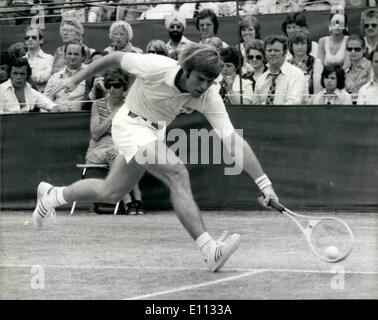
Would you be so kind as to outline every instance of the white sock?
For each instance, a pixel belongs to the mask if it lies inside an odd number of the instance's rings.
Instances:
[[[52,202],[54,208],[68,203],[64,198],[63,191],[64,187],[54,187],[49,193],[50,198]]]
[[[215,240],[210,236],[208,232],[205,232],[199,236],[196,240],[196,243],[201,251],[205,256],[208,256],[210,253],[210,251],[215,244]]]

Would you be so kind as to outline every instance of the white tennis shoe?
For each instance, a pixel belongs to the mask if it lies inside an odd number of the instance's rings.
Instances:
[[[40,182],[37,189],[37,203],[32,216],[33,225],[38,229],[41,229],[43,225],[45,219],[51,215],[55,216],[55,211],[51,201],[49,201],[48,196],[49,198],[48,192],[54,187],[50,184],[45,182]]]
[[[226,230],[222,235],[216,242],[214,248],[212,248],[211,252],[207,258],[204,259],[208,267],[211,272],[216,272],[220,270],[230,257],[237,249],[240,243],[240,238],[241,238],[239,234],[232,234],[228,239],[224,240],[228,234]]]

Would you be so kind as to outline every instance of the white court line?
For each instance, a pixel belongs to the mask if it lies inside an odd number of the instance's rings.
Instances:
[[[181,271],[208,271],[208,269],[203,267],[165,267],[131,266],[123,266],[101,265],[49,265],[41,263],[36,263],[34,264],[0,264],[0,268],[31,268],[37,265],[43,266],[44,268],[59,269],[85,269],[92,270],[96,269],[111,270],[150,270]],[[338,265],[336,264],[330,265],[330,269],[325,270],[313,269],[305,269],[267,268],[225,268],[229,272],[253,272],[257,270],[263,272],[275,272],[302,273],[332,273],[331,267]],[[345,274],[361,274],[374,275],[378,274],[378,271],[349,271],[345,270]]]
[[[229,281],[237,280],[238,279],[252,275],[264,272],[263,268],[262,270],[255,270],[242,274],[215,280],[201,283],[199,284],[185,286],[171,289],[162,291],[160,291],[148,294],[136,296],[128,298],[124,298],[123,300],[136,300],[149,298],[158,296],[163,295],[180,292],[183,291],[195,289],[202,287],[209,286]]]

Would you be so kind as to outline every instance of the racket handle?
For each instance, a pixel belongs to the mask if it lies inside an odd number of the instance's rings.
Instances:
[[[285,207],[283,205],[276,201],[271,199],[272,200],[270,200],[268,205],[280,212],[281,212],[285,211]]]

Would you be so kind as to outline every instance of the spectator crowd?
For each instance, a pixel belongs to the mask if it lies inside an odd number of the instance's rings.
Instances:
[[[82,12],[68,7],[62,11],[59,33],[61,44],[52,55],[43,51],[44,32],[34,24],[25,26],[24,39],[13,44],[1,52],[0,83],[0,114],[6,113],[91,110],[93,102],[106,98],[108,94],[104,81],[105,72],[83,82],[73,92],[52,94],[56,85],[88,66],[94,60],[117,51],[162,55],[177,59],[182,49],[195,42],[185,36],[187,18],[195,18],[200,43],[215,47],[224,63],[223,70],[214,83],[225,103],[251,105],[286,105],[335,104],[339,105],[360,104],[378,105],[378,8],[368,7],[361,12],[359,33],[350,34],[348,30],[348,17],[342,6],[332,7],[328,24],[328,34],[321,37],[317,43],[311,36],[311,29],[302,11],[288,12],[282,22],[282,32],[262,38],[259,15],[267,12],[262,9],[262,1],[244,1],[240,7],[239,32],[235,35],[241,40],[237,46],[231,46],[219,37],[220,21],[219,16],[236,15],[235,2],[161,4],[142,10],[144,14],[135,14],[141,7],[140,3],[131,9],[127,5],[122,13],[111,0],[90,8],[87,17],[88,21],[115,20],[109,28],[109,44],[101,48],[90,48],[84,42],[84,32]],[[133,28],[128,21],[142,17],[163,18],[169,41],[165,42],[160,39],[152,39],[145,48],[138,48],[133,43]],[[291,11],[304,8],[293,5],[301,1],[281,1],[281,7]],[[130,86],[133,81],[133,75],[126,75]],[[113,17],[108,11],[109,5],[114,12]]]

